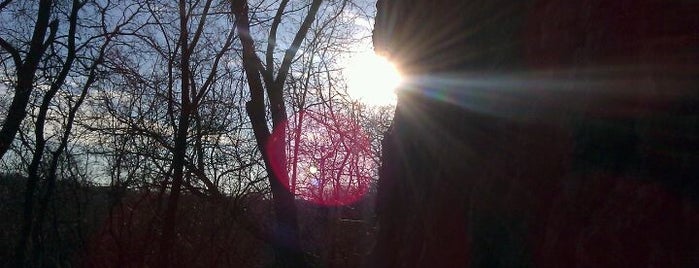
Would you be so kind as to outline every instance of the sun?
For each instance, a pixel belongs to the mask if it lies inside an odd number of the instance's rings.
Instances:
[[[402,83],[402,77],[396,66],[385,58],[378,55],[371,51],[367,51],[353,54],[349,59],[345,67],[344,74],[347,81],[348,93],[351,97],[368,105],[394,105],[396,101],[395,89]]]

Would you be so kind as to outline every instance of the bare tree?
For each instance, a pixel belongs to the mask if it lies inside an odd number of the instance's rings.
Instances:
[[[191,68],[191,58],[194,50],[197,46],[206,24],[206,20],[212,4],[212,0],[205,1],[192,38],[188,31],[190,20],[194,10],[187,10],[188,4],[185,0],[180,0],[179,5],[180,34],[178,44],[180,52],[179,67],[181,74],[180,97],[181,105],[174,143],[172,167],[173,171],[172,184],[164,219],[164,228],[160,248],[160,267],[169,267],[172,259],[172,250],[176,233],[175,228],[177,221],[177,210],[181,188],[183,183],[184,171],[187,149],[187,139],[192,115],[198,103],[207,92],[216,75],[216,71],[221,58],[230,47],[233,39],[233,30],[230,31],[220,52],[216,54],[211,71],[202,85],[198,86],[192,81],[194,75]]]
[[[152,173],[158,177],[149,177],[143,186],[146,191],[156,189],[159,199],[167,200],[163,207],[158,206],[151,220],[157,221],[162,231],[158,238],[157,264],[167,268],[178,255],[174,253],[178,238],[178,212],[183,191],[194,194],[217,197],[221,196],[220,182],[215,179],[216,172],[207,173],[205,154],[206,139],[222,129],[216,125],[225,124],[227,118],[213,118],[209,123],[201,119],[205,116],[230,116],[225,113],[227,107],[220,107],[221,103],[213,103],[212,94],[228,88],[222,78],[230,73],[228,54],[231,50],[234,37],[234,29],[225,26],[229,17],[220,10],[229,6],[213,0],[200,2],[179,1],[175,6],[165,2],[137,3],[143,8],[148,10],[148,15],[141,18],[143,27],[124,43],[124,48],[109,55],[109,68],[115,72],[106,90],[101,93],[102,108],[110,115],[109,121],[95,121],[89,128],[99,131],[109,137],[136,141],[135,143],[118,145],[117,150],[127,150],[113,152],[117,166],[130,155],[148,160],[140,168],[156,168]],[[112,180],[116,187],[125,187],[118,176]],[[220,29],[229,29],[223,37],[218,35]]]
[[[250,100],[246,105],[248,115],[251,121],[259,149],[262,153],[267,171],[272,192],[276,218],[275,245],[277,255],[276,262],[281,267],[303,267],[307,265],[300,247],[298,233],[299,229],[295,203],[293,194],[289,190],[289,174],[285,171],[286,167],[285,142],[283,138],[274,138],[267,123],[265,100],[265,92],[269,99],[272,122],[272,128],[281,133],[286,133],[287,114],[283,90],[290,67],[321,5],[322,0],[315,0],[309,5],[309,10],[295,35],[293,40],[286,52],[275,74],[274,52],[276,45],[277,32],[289,0],[282,0],[273,19],[268,40],[264,67],[256,52],[255,45],[250,32],[249,7],[247,1],[233,1],[232,7],[236,20],[239,35],[243,48],[243,63],[250,91]],[[278,167],[282,167],[284,171],[274,172]]]
[[[28,242],[32,236],[35,258],[39,253],[42,235],[41,231],[50,198],[55,188],[61,156],[67,148],[75,117],[89,90],[97,78],[98,68],[109,45],[110,41],[123,25],[130,22],[130,18],[126,17],[115,26],[105,20],[105,14],[112,6],[108,3],[103,7],[99,2],[73,0],[65,11],[62,3],[45,3],[53,14],[43,14],[44,6],[40,5],[36,16],[53,16],[50,39],[45,41],[41,54],[32,56],[39,57],[32,79],[39,79],[38,84],[48,84],[47,89],[39,91],[43,95],[33,122],[33,131],[34,148],[30,149],[32,156],[27,168],[27,180],[24,192],[24,204],[22,229],[18,241],[15,258],[18,265],[24,265]],[[51,153],[50,161],[43,161],[49,139],[45,137],[48,121],[59,121],[63,120],[63,126],[51,125],[50,137],[57,137],[57,146]],[[42,175],[46,178],[44,193],[40,199],[39,213],[35,213],[35,195]],[[56,95],[64,95],[60,99],[65,98],[65,107],[68,111],[64,118],[55,109],[63,105],[57,100]],[[96,22],[79,16],[80,12],[95,12]],[[79,87],[77,99],[73,99],[72,94]],[[40,171],[41,166],[49,162],[45,172]],[[16,92],[15,99],[22,98],[22,94]],[[12,47],[7,43],[7,51],[12,51]],[[29,79],[18,74],[17,79]],[[84,8],[88,3],[91,7],[88,11]],[[81,66],[77,69],[74,62],[78,62]],[[90,27],[98,28],[98,31],[91,31]],[[6,124],[8,131],[12,126]],[[82,39],[79,43],[78,34]],[[18,29],[23,26],[15,25]],[[70,80],[70,85],[65,84]]]

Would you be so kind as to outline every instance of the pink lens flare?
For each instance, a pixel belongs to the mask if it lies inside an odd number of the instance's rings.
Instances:
[[[273,171],[281,178],[288,178],[288,182],[281,181],[296,197],[321,205],[332,206],[339,206],[351,204],[362,198],[367,193],[372,178],[376,176],[377,162],[372,158],[371,141],[357,121],[349,116],[342,115],[338,113],[306,109],[292,115],[286,124],[275,128],[266,149],[269,155],[274,158],[272,162]],[[279,156],[281,140],[285,146],[285,155]]]

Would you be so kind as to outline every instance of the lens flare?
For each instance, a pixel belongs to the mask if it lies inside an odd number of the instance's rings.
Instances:
[[[288,182],[282,181],[296,197],[321,205],[330,206],[340,206],[354,203],[360,199],[367,193],[371,179],[375,176],[377,167],[376,162],[372,159],[371,142],[360,125],[350,118],[333,113],[327,113],[311,110],[306,110],[291,116],[285,128],[276,128],[270,140],[277,141],[283,138],[286,142],[286,154],[279,158],[287,161],[273,161],[273,170],[279,178],[288,178]],[[270,143],[266,149],[270,157],[278,157],[278,148],[271,148]],[[285,129],[285,134],[280,129]]]

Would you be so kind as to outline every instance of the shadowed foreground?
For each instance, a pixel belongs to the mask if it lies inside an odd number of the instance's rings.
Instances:
[[[699,47],[699,4],[695,1],[600,1],[531,1],[379,0],[374,42],[377,50],[389,56],[410,78],[400,91],[394,125],[385,139],[377,208],[379,231],[371,260],[372,267],[696,267],[699,263],[699,182]]]

